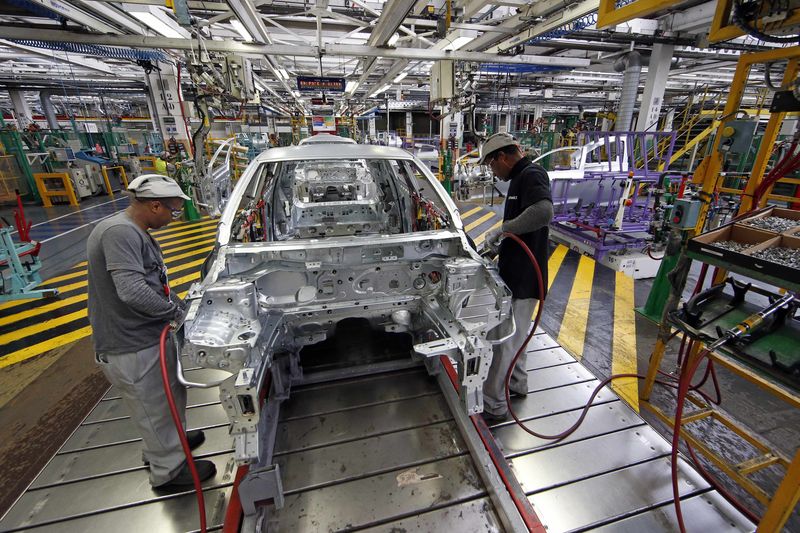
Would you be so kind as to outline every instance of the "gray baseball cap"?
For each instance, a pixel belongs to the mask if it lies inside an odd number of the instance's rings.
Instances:
[[[485,164],[487,156],[496,151],[507,146],[515,145],[516,141],[512,135],[508,133],[496,133],[488,138],[481,147],[480,152],[480,158],[478,162],[479,166]]]
[[[177,182],[171,178],[158,174],[146,174],[138,177],[130,182],[127,190],[133,193],[137,198],[148,199],[171,198],[180,198],[186,200],[191,200],[190,197],[184,194]]]

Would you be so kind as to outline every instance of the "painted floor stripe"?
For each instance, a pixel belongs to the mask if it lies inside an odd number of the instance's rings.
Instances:
[[[83,293],[60,300],[23,312],[13,314],[8,316],[0,317],[0,326],[2,326],[50,312],[88,299],[88,293]],[[206,258],[196,260],[174,267],[170,269],[170,274],[187,270],[202,265]],[[75,284],[71,289],[85,287],[89,282],[85,280]],[[66,287],[59,289],[63,292],[68,291]]]
[[[496,216],[494,212],[488,212],[476,220],[465,226],[465,231],[468,232],[475,228],[479,226],[483,223]]]
[[[159,236],[158,240],[159,244],[164,243],[170,243],[175,240],[181,237],[185,237],[190,235],[194,235],[202,233],[216,233],[216,227],[193,227],[193,228],[165,235]]]
[[[4,368],[42,354],[67,344],[75,342],[90,335],[92,330],[90,326],[85,326],[75,331],[44,341],[9,354],[0,358],[0,369]],[[178,293],[183,298],[188,292],[188,290]]]
[[[75,321],[88,316],[88,310],[84,308],[72,313],[59,317],[44,321],[38,324],[18,329],[12,332],[0,335],[0,345],[4,345],[64,324]],[[199,271],[170,281],[172,285],[177,286],[200,278],[200,272]]]
[[[173,254],[164,254],[165,262],[170,269],[174,269],[173,265],[175,261],[201,253],[206,253],[211,251],[214,246],[207,246],[215,241],[214,237],[206,240],[170,249]],[[44,287],[51,287],[54,282],[85,276],[87,273],[86,269],[62,276],[46,280],[42,285]],[[0,306],[0,311],[2,311],[29,303],[36,299],[23,299],[7,302]],[[75,283],[55,287],[62,293],[79,288],[87,284],[86,279]],[[50,299],[44,298],[38,299],[45,305],[49,305]],[[188,250],[190,251],[175,256],[174,252]]]
[[[548,291],[552,286],[554,281],[569,250],[566,246],[559,244],[553,251],[548,261]]]
[[[617,271],[615,281],[615,298],[611,357],[612,361],[611,374],[638,373],[636,346],[636,330],[634,304],[634,279],[622,272]],[[625,378],[612,381],[612,386],[619,396],[638,412],[639,408],[639,380],[635,378]]]
[[[474,240],[476,246],[480,246],[484,241],[488,232],[497,229],[501,227],[503,221],[501,219],[491,227],[482,233],[477,237]]]
[[[151,231],[151,235],[155,236],[159,236],[173,232],[177,230],[200,225],[206,226],[210,224],[216,225],[219,221],[218,219],[212,219],[208,217],[204,217],[203,219],[197,221],[187,222],[182,222],[170,224],[166,227],[158,230]]]
[[[463,221],[468,218],[477,213],[481,212],[483,208],[479,206],[471,209],[461,215],[461,220]]]
[[[558,343],[573,354],[579,361],[582,357],[587,327],[595,263],[590,257],[581,256],[570,294],[565,313],[558,336]]]

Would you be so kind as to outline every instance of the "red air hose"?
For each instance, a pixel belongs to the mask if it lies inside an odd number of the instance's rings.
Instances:
[[[166,346],[167,338],[171,327],[168,323],[163,329],[160,336],[160,363],[162,379],[171,415],[177,432],[193,479],[197,500],[198,508],[200,519],[200,529],[201,533],[207,533],[207,528],[204,498],[199,475],[197,471],[191,451],[175,402],[171,389],[167,366]]]
[[[513,371],[520,356],[525,352],[527,345],[537,329],[540,321],[544,300],[544,287],[542,274],[537,260],[524,241],[514,234],[506,232],[502,236],[512,239],[522,247],[534,268],[540,291],[540,300],[531,330],[518,350],[509,367],[505,377],[505,394],[508,410],[518,426],[532,436],[546,440],[559,441],[567,437],[579,428],[586,416],[595,398],[603,388],[615,379],[624,378],[646,379],[639,374],[616,374],[602,380],[594,390],[576,422],[561,433],[554,435],[544,435],[536,432],[525,425],[518,417],[512,407],[510,397],[510,381]],[[700,363],[710,353],[707,348],[692,362],[691,369],[684,365],[677,385],[678,391],[672,442],[671,474],[674,502],[678,523],[681,533],[686,532],[681,511],[677,464],[683,409],[689,390],[693,389],[691,385],[691,380]],[[730,494],[724,490],[709,476],[704,476],[712,486],[731,499]],[[738,501],[732,500],[737,508],[745,508]],[[744,513],[748,518],[753,517],[752,513]],[[676,385],[656,381],[659,383],[670,386]],[[705,382],[706,375],[698,386]],[[702,285],[702,278],[696,290]],[[701,465],[701,472],[705,472]],[[713,374],[713,365],[710,370]]]

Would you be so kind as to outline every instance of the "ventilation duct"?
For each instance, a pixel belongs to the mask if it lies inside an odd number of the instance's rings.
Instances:
[[[637,51],[632,51],[615,62],[614,67],[615,71],[620,72],[624,72],[621,95],[615,125],[615,131],[630,131],[633,114],[636,103],[642,66],[641,61],[641,56]]]

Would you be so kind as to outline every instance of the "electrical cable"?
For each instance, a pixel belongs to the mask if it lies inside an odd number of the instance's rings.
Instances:
[[[192,476],[197,500],[200,522],[200,529],[201,533],[207,533],[207,527],[204,496],[200,480],[188,441],[187,437],[180,418],[171,388],[167,364],[166,348],[167,336],[170,334],[171,324],[166,324],[162,330],[160,337],[160,360],[161,374],[169,409],[185,455],[187,464]]]

